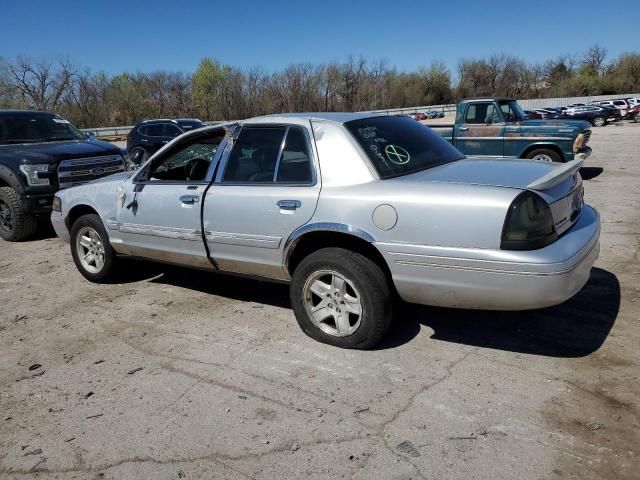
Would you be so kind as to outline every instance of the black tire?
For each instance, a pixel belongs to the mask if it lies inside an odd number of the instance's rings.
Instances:
[[[97,283],[106,283],[115,278],[118,272],[118,259],[116,253],[110,245],[108,235],[99,216],[95,214],[87,214],[80,217],[73,223],[70,233],[70,239],[71,253],[75,264],[79,271],[87,280]],[[102,267],[97,271],[89,271],[79,257],[78,244],[78,238],[79,234],[85,227],[93,230],[98,235],[104,250],[104,261]]]
[[[563,161],[561,155],[556,151],[551,149],[542,148],[538,149],[534,149],[527,154],[525,158],[530,159],[535,159],[541,161],[546,161],[561,162]],[[544,157],[546,158],[539,158]]]
[[[297,321],[304,332],[315,340],[342,348],[357,349],[369,349],[377,345],[387,332],[391,322],[394,302],[390,287],[383,271],[375,262],[356,252],[339,248],[323,248],[304,258],[293,273],[290,291],[291,302]],[[357,329],[346,336],[336,336],[325,332],[312,320],[305,305],[305,286],[308,280],[319,273],[327,270],[337,272],[353,284],[360,300],[362,311]]]
[[[634,122],[636,123],[640,123],[640,113],[636,113],[633,118]]]
[[[606,118],[602,116],[597,116],[592,119],[592,122],[591,122],[594,127],[601,127],[606,125]]]
[[[12,187],[0,187],[0,237],[7,241],[16,242],[24,240],[33,235],[37,229],[37,219],[35,215],[24,212],[24,205],[21,196]]]
[[[134,165],[139,166],[143,164],[148,160],[149,156],[148,152],[142,147],[136,147],[132,149],[130,156],[130,160]]]

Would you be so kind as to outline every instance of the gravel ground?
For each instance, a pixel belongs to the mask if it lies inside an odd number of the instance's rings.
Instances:
[[[48,234],[21,244],[0,243],[0,478],[110,479],[251,478],[538,479],[542,478],[613,479],[638,478],[640,447],[640,350],[639,179],[638,151],[640,124],[594,129],[586,176],[601,174],[585,183],[587,201],[599,209],[603,217],[602,253],[584,290],[565,304],[538,312],[500,313],[402,306],[387,342],[375,352],[344,351],[317,343],[301,334],[290,308],[286,287],[133,261],[126,282],[109,285],[90,285],[75,269],[67,245]]]

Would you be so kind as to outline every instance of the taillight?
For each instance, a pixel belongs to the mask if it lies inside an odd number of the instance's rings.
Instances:
[[[550,244],[557,239],[553,218],[548,204],[538,195],[528,190],[518,195],[509,208],[505,221],[502,234],[501,248],[507,250],[531,250],[538,249]]]

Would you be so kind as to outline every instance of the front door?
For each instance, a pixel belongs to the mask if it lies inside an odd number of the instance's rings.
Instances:
[[[456,123],[454,135],[455,145],[461,152],[468,156],[493,156],[500,157],[504,155],[504,131],[505,123],[499,111],[493,102],[480,102],[469,104],[461,123]]]
[[[293,231],[310,220],[315,210],[320,189],[309,132],[306,128],[299,126],[278,125],[274,126],[244,126],[227,155],[224,165],[206,197],[203,218],[207,241],[212,257],[221,270],[281,279],[285,277],[282,261],[284,244]]]
[[[211,174],[212,161],[224,136],[224,129],[219,129],[192,136],[178,143],[142,168],[131,183],[127,183],[120,202],[117,221],[121,245],[116,245],[116,249],[125,253],[158,260],[207,268],[211,267],[206,254],[200,226],[200,210],[204,192]]]

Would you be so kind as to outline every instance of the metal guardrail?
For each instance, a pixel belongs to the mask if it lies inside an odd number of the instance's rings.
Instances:
[[[575,103],[586,103],[598,101],[633,97],[640,98],[640,93],[634,93],[630,94],[606,95],[594,96],[572,97],[566,97],[535,99],[529,99],[517,100],[524,110],[530,110],[541,108],[565,106]],[[418,112],[433,111],[443,112],[445,114],[456,112],[456,104],[443,104],[441,105],[433,105],[387,109],[365,111],[365,113],[383,113],[388,115],[403,114],[409,114]],[[93,131],[98,138],[119,136],[126,136],[133,126],[119,126],[115,127],[97,128],[81,129],[85,132]],[[211,125],[222,123],[219,121],[207,121],[206,124]]]

